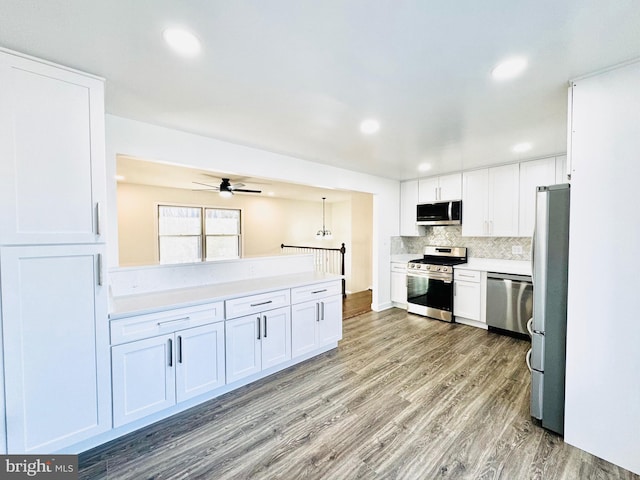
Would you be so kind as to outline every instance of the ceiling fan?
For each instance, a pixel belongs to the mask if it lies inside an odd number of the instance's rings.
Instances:
[[[222,197],[229,197],[236,192],[245,193],[261,193],[261,190],[245,189],[245,184],[239,183],[231,184],[229,178],[221,178],[221,182],[219,186],[216,186],[204,183],[198,182],[192,182],[195,184],[204,186],[209,188],[197,190],[205,190],[218,191]]]

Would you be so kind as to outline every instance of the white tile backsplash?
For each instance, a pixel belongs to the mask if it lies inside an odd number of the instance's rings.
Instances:
[[[468,247],[467,255],[471,258],[485,258],[515,260],[530,260],[531,237],[463,237],[461,233],[461,226],[439,226],[435,227],[427,227],[425,235],[417,237],[391,237],[391,255],[406,254],[414,254],[421,255],[424,247],[428,245]],[[519,250],[512,247],[522,247],[522,253],[516,254],[512,252]]]

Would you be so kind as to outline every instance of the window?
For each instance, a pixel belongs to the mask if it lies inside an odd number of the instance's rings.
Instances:
[[[159,205],[158,211],[159,255],[161,264],[170,264],[196,262],[210,260],[236,258],[240,258],[241,230],[241,211],[236,209],[221,209],[201,207],[188,207]]]

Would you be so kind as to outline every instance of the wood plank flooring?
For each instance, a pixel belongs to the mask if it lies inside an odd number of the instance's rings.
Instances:
[[[348,294],[343,300],[343,319],[347,319],[371,311],[372,295],[371,290],[367,290]]]
[[[533,424],[528,413],[529,375],[523,360],[529,343],[462,325],[453,325],[412,315],[397,309],[360,315],[344,323],[344,339],[336,349],[81,455],[79,476],[83,479],[375,479],[639,479],[640,477],[564,443],[561,438]]]

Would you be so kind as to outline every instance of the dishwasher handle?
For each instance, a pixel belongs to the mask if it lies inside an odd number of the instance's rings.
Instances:
[[[487,280],[493,279],[498,280],[510,280],[520,282],[528,283],[532,283],[531,276],[525,275],[510,274],[494,272],[487,272]]]

